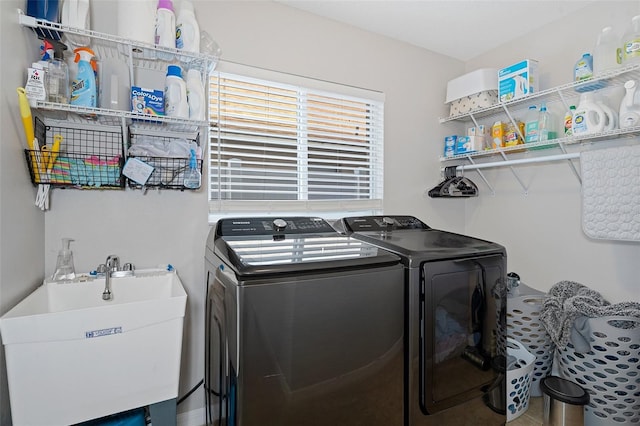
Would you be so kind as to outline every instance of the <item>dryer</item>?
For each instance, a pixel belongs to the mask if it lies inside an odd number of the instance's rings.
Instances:
[[[484,403],[481,398],[488,388],[496,386],[496,380],[500,380],[499,368],[492,368],[492,360],[505,351],[498,342],[505,342],[497,335],[506,328],[497,326],[504,318],[499,311],[505,304],[492,290],[506,278],[506,249],[499,244],[459,234],[433,229],[413,216],[362,216],[344,218],[334,225],[340,232],[400,255],[405,269],[406,290],[405,367],[405,424],[410,426],[479,424],[488,425],[503,425],[506,419],[503,412],[496,412]],[[466,424],[462,417],[471,414],[472,418]]]
[[[340,235],[323,219],[315,217],[287,217],[282,219],[264,218],[221,219],[209,234],[205,255],[207,286],[205,361],[205,379],[207,424],[235,426],[319,426],[334,425],[401,426],[403,421],[403,318],[404,278],[399,256],[354,238]]]

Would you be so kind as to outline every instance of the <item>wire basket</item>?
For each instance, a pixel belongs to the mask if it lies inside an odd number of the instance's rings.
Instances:
[[[515,367],[507,370],[507,383],[506,408],[507,422],[515,419],[522,415],[528,408],[529,403],[532,374],[536,357],[525,349],[523,345],[517,341],[511,338],[507,338],[507,354],[516,358]]]
[[[124,188],[124,180],[121,174],[124,160],[122,128],[118,126],[112,126],[96,124],[86,124],[66,123],[62,125],[53,120],[45,122],[35,117],[35,135],[39,142],[40,150],[25,150],[25,156],[33,184],[48,184],[59,187],[90,189],[119,189]],[[54,149],[56,137],[60,140],[59,146]]]
[[[578,383],[590,393],[590,401],[584,412],[584,426],[640,425],[640,318],[608,316],[610,317],[592,318],[585,319],[589,334],[588,338],[592,348],[586,353],[576,352],[573,344],[569,343],[565,349],[558,349],[558,360],[561,377]]]
[[[159,188],[185,190],[184,179],[190,167],[190,158],[187,156],[178,157],[169,155],[160,156],[136,155],[129,151],[129,158],[135,158],[153,167],[153,171],[144,185],[128,178],[128,185],[132,188]],[[171,144],[179,140],[199,146],[199,136],[198,132],[185,133],[178,134],[173,132],[166,132],[162,134],[145,129],[130,129],[130,147],[140,141],[150,141],[156,147],[161,147],[165,149]],[[196,167],[202,175],[203,159],[196,159]]]
[[[540,380],[550,374],[555,346],[544,326],[540,319],[540,311],[546,295],[542,293],[533,295],[526,295],[507,298],[507,336],[517,340],[531,353],[536,357],[530,391],[531,396],[536,397],[542,396],[542,391],[540,387]]]

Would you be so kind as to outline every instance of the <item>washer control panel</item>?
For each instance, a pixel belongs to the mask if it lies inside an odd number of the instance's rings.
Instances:
[[[280,218],[268,217],[260,217],[256,218],[244,218],[222,219],[217,222],[217,236],[224,236],[271,235],[282,234],[296,234],[336,232],[324,219],[316,217],[284,217]]]

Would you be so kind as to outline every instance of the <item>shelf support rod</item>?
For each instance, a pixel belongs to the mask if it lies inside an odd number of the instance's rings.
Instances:
[[[495,196],[495,191],[493,187],[490,184],[482,172],[483,171],[477,170],[476,171],[487,186],[491,192],[492,195]],[[466,156],[467,160],[473,165],[473,164],[477,164],[473,161],[473,158],[469,156]]]
[[[580,157],[580,153],[569,153],[567,154],[560,154],[541,157],[529,158],[493,162],[465,165],[458,165],[457,170],[461,172],[467,170],[476,170],[486,168],[493,168],[497,167],[518,165],[545,162],[576,159]]]
[[[572,158],[568,158],[567,161],[569,164],[571,168],[573,173],[576,177],[577,179],[581,186],[582,182],[581,177],[574,164],[572,161]],[[567,153],[565,145],[563,143],[559,143],[559,146],[563,154],[569,155]]]
[[[506,115],[509,119],[516,131],[523,144],[525,140],[525,136],[523,135],[519,125],[518,124],[511,114],[506,105],[503,104],[502,106]],[[524,191],[526,196],[528,192],[528,188],[526,187],[513,167],[509,167],[512,173],[516,179],[520,184]],[[500,153],[504,160],[508,161],[505,153],[501,151]]]

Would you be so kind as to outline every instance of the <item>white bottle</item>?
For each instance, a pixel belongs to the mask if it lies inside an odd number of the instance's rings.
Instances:
[[[176,28],[175,17],[172,0],[159,0],[156,15],[156,23],[155,44],[162,47],[175,48],[175,42]]]
[[[598,74],[604,71],[614,69],[620,66],[620,41],[614,32],[612,27],[609,26],[604,28],[598,37],[593,56],[593,68],[594,74]]]
[[[575,112],[572,128],[574,136],[577,136],[602,132],[604,129],[606,117],[604,112],[595,100],[593,92],[586,92],[581,94],[579,104]]]
[[[625,66],[640,62],[640,14],[632,18],[631,26],[629,28],[625,33],[622,39],[622,64]]]
[[[122,37],[127,39],[150,44],[155,44],[156,15],[158,0],[117,0],[117,34]]]
[[[165,87],[165,116],[188,119],[189,117],[189,107],[187,99],[186,84],[182,77],[182,72],[180,67],[176,65],[169,65],[167,71]]]
[[[188,0],[182,0],[180,9],[176,21],[176,31],[175,35],[176,39],[175,44],[177,49],[197,53],[200,51],[200,31],[198,23],[195,16],[193,4]]]
[[[573,124],[574,116],[576,108],[574,105],[571,105],[568,110],[565,114],[564,119],[564,135],[567,136],[572,136],[573,134],[573,128],[572,130]]]
[[[199,71],[195,69],[190,69],[187,74],[186,86],[187,88],[187,97],[189,109],[189,118],[193,120],[203,121],[206,119],[205,112],[205,103],[204,86],[202,82],[201,75]]]

